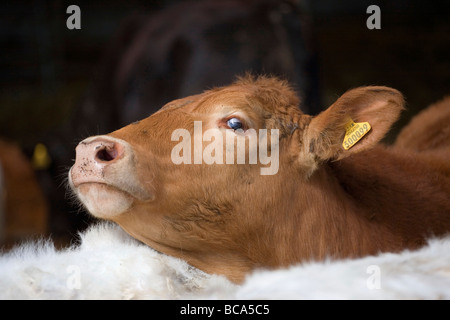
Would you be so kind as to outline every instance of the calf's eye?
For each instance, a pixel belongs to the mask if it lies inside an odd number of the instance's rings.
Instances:
[[[243,126],[241,121],[237,118],[229,118],[231,119],[227,120],[227,126],[232,129],[234,130],[243,129]]]

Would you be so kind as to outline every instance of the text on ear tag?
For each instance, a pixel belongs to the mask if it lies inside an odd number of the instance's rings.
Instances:
[[[367,122],[356,123],[351,119],[350,119],[345,128],[346,132],[342,146],[346,150],[350,149],[352,147],[359,141],[371,130],[371,125]]]

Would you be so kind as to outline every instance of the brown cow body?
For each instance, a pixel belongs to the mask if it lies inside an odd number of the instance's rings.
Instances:
[[[415,116],[410,123],[401,131],[396,140],[395,147],[399,149],[405,149],[414,151],[417,158],[420,158],[436,170],[450,177],[450,163],[449,159],[450,151],[450,96],[432,105]]]
[[[71,186],[81,201],[93,215],[116,222],[134,237],[163,253],[182,258],[206,272],[226,275],[231,280],[238,282],[251,270],[262,267],[275,268],[303,261],[331,258],[359,257],[384,251],[396,251],[421,246],[428,237],[442,235],[450,230],[450,179],[436,167],[416,156],[417,152],[399,148],[389,148],[377,144],[397,119],[403,107],[403,98],[398,91],[384,87],[357,88],[346,93],[324,112],[315,117],[303,114],[298,108],[299,100],[287,84],[278,80],[262,77],[255,79],[248,77],[228,86],[172,102],[150,117],[107,135],[88,138],[77,147],[77,159],[69,175]],[[225,137],[231,117],[242,121],[244,132],[233,132],[236,140],[245,139],[249,129],[279,129],[279,145],[269,145],[272,151],[279,147],[279,170],[274,175],[261,175],[260,170],[265,164],[174,164],[170,155],[177,142],[172,141],[171,134],[180,127],[194,135],[194,121],[201,121],[204,129],[215,129]],[[372,129],[348,151],[341,146],[349,119],[358,122],[369,122]]]

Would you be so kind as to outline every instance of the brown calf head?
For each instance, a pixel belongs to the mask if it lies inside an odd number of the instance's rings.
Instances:
[[[300,112],[298,98],[285,82],[276,79],[263,77],[256,78],[246,77],[227,87],[219,88],[169,103],[159,111],[144,120],[129,125],[108,135],[92,137],[81,142],[77,148],[76,162],[69,174],[70,185],[81,201],[93,215],[116,222],[134,237],[161,252],[181,258],[207,272],[223,274],[235,281],[241,280],[245,273],[256,267],[277,267],[301,260],[301,252],[294,252],[302,214],[309,188],[309,179],[329,160],[340,159],[371,146],[381,139],[401,110],[403,101],[401,95],[393,89],[382,87],[359,88],[346,93],[326,111],[314,118]],[[372,127],[371,131],[352,148],[346,151],[342,147],[346,124],[350,118],[357,122],[369,121]],[[245,142],[245,163],[238,161],[238,149]],[[271,156],[271,163],[261,161],[261,149]],[[263,173],[264,168],[273,170]]]

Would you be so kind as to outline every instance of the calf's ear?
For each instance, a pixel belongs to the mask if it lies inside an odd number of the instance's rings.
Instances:
[[[404,99],[400,92],[392,88],[379,86],[370,86],[349,90],[327,109],[312,119],[304,136],[304,152],[310,153],[318,161],[339,160],[357,152],[370,148],[383,138],[394,122],[398,119],[401,112],[404,108]]]

